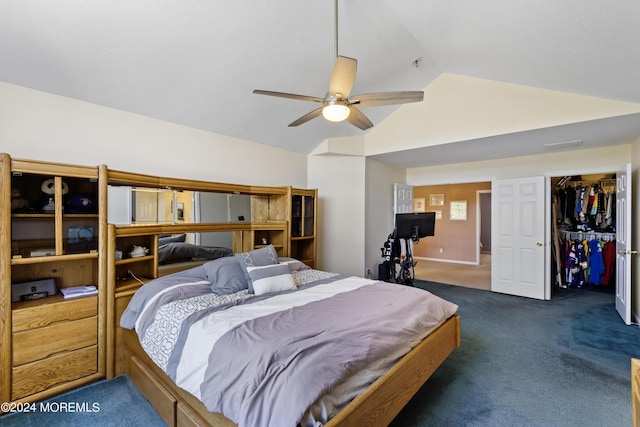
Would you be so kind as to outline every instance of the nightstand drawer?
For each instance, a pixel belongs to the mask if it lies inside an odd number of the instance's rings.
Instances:
[[[23,302],[16,304],[12,312],[12,331],[17,332],[46,326],[61,322],[75,320],[89,317],[96,316],[98,311],[97,300],[96,296],[85,297],[69,300],[65,300],[59,296],[55,296],[55,303],[44,303],[36,301]],[[48,297],[45,301],[52,301]]]
[[[13,334],[13,366],[18,366],[27,363],[46,358],[61,352],[75,350],[97,344],[97,316],[84,319],[76,320],[52,325],[44,327],[16,333]]]
[[[61,354],[38,361],[13,368],[12,373],[12,387],[11,398],[13,400],[39,392],[60,384],[87,376],[97,372],[97,348],[95,345],[83,349]]]

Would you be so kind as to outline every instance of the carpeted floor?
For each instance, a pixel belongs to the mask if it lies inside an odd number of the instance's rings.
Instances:
[[[584,290],[560,290],[551,301],[541,301],[493,293],[477,289],[420,281],[415,284],[458,304],[462,325],[462,344],[444,363],[392,423],[392,427],[425,426],[631,426],[630,385],[630,357],[640,357],[640,327],[624,325],[615,310],[613,293]],[[72,413],[65,411],[13,414],[0,417],[0,426],[163,426],[163,422],[125,376],[121,376],[109,381],[102,381],[54,398],[59,402],[99,403],[99,411]]]
[[[417,281],[417,285],[458,304],[461,317],[462,344],[445,362],[395,420],[392,426],[631,426],[630,381],[630,357],[640,357],[640,329],[636,326],[625,326],[615,310],[613,293],[589,290],[558,290],[551,301],[533,300],[469,288]]]
[[[491,290],[491,253],[480,253],[480,261],[479,265],[446,262],[422,259],[417,260],[417,264],[414,268],[414,277],[420,280],[455,285],[487,290]]]
[[[41,403],[36,403],[25,408],[23,412],[15,412],[0,417],[0,426],[7,427],[72,427],[81,426],[104,427],[144,427],[167,426],[150,404],[140,393],[126,376],[122,375],[108,381],[100,381],[58,396]]]

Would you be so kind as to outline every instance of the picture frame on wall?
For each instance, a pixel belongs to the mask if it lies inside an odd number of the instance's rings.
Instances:
[[[466,199],[461,201],[450,201],[449,219],[456,221],[467,221],[467,203]]]
[[[415,198],[414,201],[414,212],[426,212],[425,199],[426,198]]]
[[[430,194],[429,199],[429,205],[432,206],[444,206],[444,194]]]

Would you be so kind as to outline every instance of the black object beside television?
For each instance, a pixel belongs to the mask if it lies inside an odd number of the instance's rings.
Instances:
[[[419,213],[403,213],[395,215],[395,238],[410,239],[416,241],[421,238],[429,236],[434,236],[435,230],[435,212],[421,212]]]

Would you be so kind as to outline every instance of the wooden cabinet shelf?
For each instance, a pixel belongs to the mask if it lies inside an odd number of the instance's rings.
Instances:
[[[290,256],[299,260],[315,269],[316,260],[317,208],[317,190],[313,189],[292,189],[291,200],[290,239]]]
[[[97,296],[93,295],[86,296],[69,299],[65,299],[60,293],[43,299],[27,301],[20,301],[12,303],[12,330],[15,332],[31,328],[45,326],[54,323],[69,320],[80,317],[96,316],[97,312]]]
[[[87,296],[68,300],[57,294],[34,300],[11,302],[15,284],[53,279],[58,289],[91,284],[99,286],[104,269],[101,247],[106,228],[106,181],[99,180],[106,175],[106,166],[92,167],[13,159],[8,154],[0,154],[0,193],[3,197],[0,203],[0,237],[0,280],[5,285],[0,291],[0,364],[0,401],[33,401],[51,396],[104,376],[104,358],[101,354],[102,347],[100,319],[102,310],[99,295]],[[105,292],[98,286],[99,294]]]
[[[145,262],[155,259],[155,255],[147,255],[145,256],[138,257],[132,258],[128,258],[120,260],[115,260],[115,265],[119,265],[130,264]]]
[[[99,253],[96,251],[93,252],[80,254],[60,255],[53,255],[37,257],[21,258],[19,257],[11,259],[11,265],[24,265],[45,263],[60,262],[67,262],[76,260],[91,259],[96,259],[99,257]]]
[[[24,218],[50,219],[53,220],[55,219],[55,215],[52,213],[12,213],[11,217],[15,219]],[[97,219],[99,217],[98,214],[67,214],[63,213],[63,218],[93,218]]]

